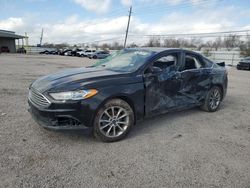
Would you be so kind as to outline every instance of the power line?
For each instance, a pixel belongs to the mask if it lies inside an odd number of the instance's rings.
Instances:
[[[114,18],[118,16],[124,16],[125,9],[123,8],[121,9],[117,9],[113,11],[112,12],[109,16],[105,17],[105,21],[101,21],[96,23],[90,22],[86,22],[86,27],[93,26],[101,24],[103,24],[107,23],[108,20],[109,22],[108,18]],[[177,8],[184,8],[192,6],[193,5],[189,3],[191,2],[186,2],[179,4],[179,5],[167,7],[162,7],[164,11],[165,10],[173,10]],[[156,9],[154,8],[156,7],[149,7],[149,9],[145,8],[142,10],[144,11],[148,11],[146,12],[147,13],[143,12],[143,14],[153,13],[155,14]],[[196,2],[195,5],[201,5],[205,3],[211,3],[211,1],[218,1],[216,0],[200,0]],[[140,15],[140,13],[138,13],[135,15]],[[182,6],[184,5],[190,5],[188,6]],[[116,13],[117,14],[114,14],[112,13]],[[139,6],[138,6],[136,7],[141,7]],[[152,12],[153,11],[155,12]]]
[[[176,4],[172,4],[172,5],[168,3],[164,2],[162,5],[164,6],[160,6],[160,7],[167,8],[165,7],[170,8],[177,7],[181,5],[196,5],[198,3],[205,2],[210,1],[208,2],[214,1],[216,0],[199,0],[197,1],[194,3],[193,3],[189,1],[185,1],[181,3]],[[134,10],[138,10],[142,9],[143,11],[145,10],[154,9],[157,4],[157,7],[159,7],[159,4],[160,3],[156,3],[156,4],[150,3],[150,5],[151,6],[147,7],[147,4],[140,5],[134,6],[133,5],[134,9]]]
[[[139,14],[148,15],[152,14],[161,13],[158,11],[168,11],[175,10],[181,8],[186,8],[203,5],[208,5],[214,2],[218,2],[216,0],[212,0],[208,1],[209,0],[205,0],[203,1],[199,1],[194,5],[189,3],[181,4],[176,6],[164,7],[166,6],[159,7],[157,10],[155,7],[151,7],[143,9],[143,12],[139,12],[135,14],[137,15],[141,15]]]
[[[110,41],[119,40],[123,39],[120,37],[113,37],[115,38],[110,38],[98,40],[92,41],[84,42],[81,44],[85,44],[94,43],[103,42]]]

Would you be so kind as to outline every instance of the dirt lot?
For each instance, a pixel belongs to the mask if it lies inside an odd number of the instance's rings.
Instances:
[[[238,71],[233,68],[229,70],[229,83],[228,94],[219,111],[215,113],[208,113],[201,111],[197,108],[181,112],[168,114],[144,121],[135,126],[128,138],[116,143],[102,143],[95,140],[92,136],[91,131],[73,132],[55,132],[46,130],[38,126],[31,118],[27,110],[27,88],[32,81],[40,76],[70,67],[78,67],[90,64],[93,62],[85,58],[33,55],[8,55],[0,54],[0,61],[0,187],[109,187],[246,187],[250,187],[250,71]]]

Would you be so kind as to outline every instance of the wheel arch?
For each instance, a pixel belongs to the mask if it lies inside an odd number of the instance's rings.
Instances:
[[[112,96],[107,98],[100,104],[95,113],[95,114],[94,118],[95,117],[97,113],[100,109],[101,108],[102,108],[104,104],[111,100],[115,99],[119,99],[124,101],[128,103],[132,110],[134,115],[134,124],[136,124],[137,118],[135,107],[132,99],[129,97],[125,95],[114,95],[116,96]]]

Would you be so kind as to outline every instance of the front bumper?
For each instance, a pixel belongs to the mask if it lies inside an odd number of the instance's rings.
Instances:
[[[48,129],[57,130],[71,130],[84,129],[89,128],[90,124],[90,122],[86,122],[85,120],[86,120],[77,109],[41,109],[35,106],[32,102],[28,101],[29,105],[28,111],[29,111],[32,116],[33,119],[41,126]],[[85,125],[87,124],[88,126]]]

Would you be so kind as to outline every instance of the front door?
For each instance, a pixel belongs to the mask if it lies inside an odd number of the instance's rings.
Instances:
[[[172,109],[176,108],[177,103],[176,102],[177,98],[177,94],[180,89],[182,81],[179,74],[178,69],[181,63],[181,52],[172,52],[161,56],[157,59],[146,69],[144,73],[145,91],[145,106],[146,116],[150,116],[158,114],[164,113]]]

